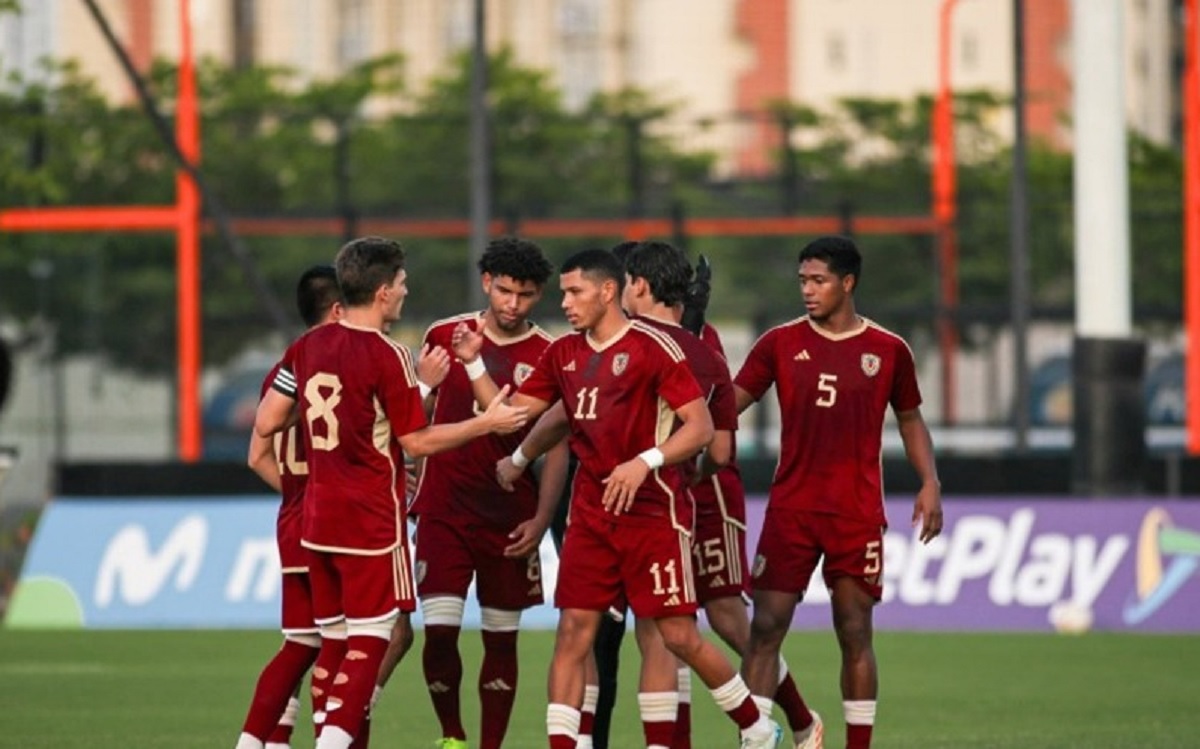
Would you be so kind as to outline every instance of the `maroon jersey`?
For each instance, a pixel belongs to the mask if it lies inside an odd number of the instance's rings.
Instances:
[[[619,334],[599,345],[584,333],[569,334],[552,342],[530,377],[519,387],[522,393],[550,403],[563,399],[570,428],[570,446],[580,461],[572,494],[582,500],[572,503],[572,511],[600,514],[613,520],[598,501],[603,493],[603,481],[618,465],[665,441],[675,426],[674,411],[703,395],[682,350],[669,336],[641,321],[631,321]],[[680,472],[672,468],[653,471],[640,487],[630,510],[614,519],[619,523],[655,523],[667,520],[682,530],[691,529],[691,503],[683,500]]]
[[[388,553],[404,540],[403,454],[396,438],[425,426],[425,418],[410,352],[380,332],[339,322],[318,327],[298,339],[285,354],[272,387],[297,401],[310,472],[305,500],[303,546],[322,551],[364,554]]]
[[[308,468],[305,450],[298,425],[294,425],[274,435],[274,453],[278,466],[281,485],[281,502],[277,517],[276,537],[282,572],[304,572],[308,570],[307,553],[301,547],[303,515],[303,499],[308,477]],[[276,364],[263,381],[259,396],[265,394],[276,378],[280,365]]]
[[[495,477],[495,463],[514,452],[531,427],[506,435],[491,434],[477,438],[459,448],[430,456],[425,460],[420,482],[411,509],[414,515],[453,517],[466,521],[479,520],[511,530],[515,525],[534,516],[537,504],[537,486],[530,471],[523,472],[511,494],[500,488]],[[476,312],[433,323],[425,335],[424,344],[451,349],[451,336],[458,323],[466,321],[483,334],[484,343],[480,353],[491,377],[498,386],[520,385],[530,374],[552,337],[536,325],[516,339],[496,339],[482,325],[482,316]],[[455,359],[448,375],[436,390],[432,421],[436,424],[464,421],[480,413],[464,365]]]
[[[734,455],[729,464],[708,479],[691,488],[696,504],[696,510],[699,517],[713,517],[732,522],[744,529],[746,516],[745,501],[745,493],[736,459],[736,432],[733,449]],[[699,338],[721,357],[722,361],[726,360],[725,352],[717,330],[711,324],[705,323]],[[736,414],[736,399],[733,407]]]
[[[888,406],[899,412],[916,409],[921,403],[912,353],[903,339],[864,318],[859,329],[836,336],[817,328],[806,316],[769,330],[756,341],[734,383],[757,400],[774,383],[781,411],[780,457],[770,492],[770,505],[773,510],[801,510],[845,516],[884,525],[881,455],[882,427]]]

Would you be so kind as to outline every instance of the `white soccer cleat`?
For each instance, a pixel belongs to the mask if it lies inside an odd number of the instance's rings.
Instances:
[[[795,749],[823,749],[823,723],[818,713],[814,711],[810,711],[814,722],[807,728],[795,735]]]
[[[767,721],[769,728],[760,735],[753,735],[748,732],[744,732],[741,739],[740,749],[775,749],[778,745],[782,737],[782,729],[775,721],[768,719]]]

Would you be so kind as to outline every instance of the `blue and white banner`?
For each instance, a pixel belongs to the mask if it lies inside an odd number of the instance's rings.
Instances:
[[[82,498],[60,499],[50,504],[42,515],[6,616],[7,627],[44,628],[187,628],[200,627],[271,628],[280,625],[280,565],[274,537],[278,501],[260,496],[211,498],[112,499]],[[541,548],[547,600],[552,601],[558,559],[548,535]],[[536,628],[554,628],[558,614],[546,603],[524,614],[523,623]],[[471,591],[463,622],[466,627],[478,626],[480,613]],[[419,611],[413,621],[420,625]]]

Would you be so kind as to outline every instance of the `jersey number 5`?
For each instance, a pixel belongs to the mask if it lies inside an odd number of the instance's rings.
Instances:
[[[336,449],[339,443],[338,429],[339,425],[335,410],[341,399],[342,384],[336,374],[322,372],[311,376],[305,386],[305,397],[310,404],[305,413],[305,417],[308,424],[312,448],[329,451]],[[324,424],[319,429],[318,424]]]
[[[817,389],[821,394],[816,400],[816,405],[827,408],[831,407],[835,404],[837,396],[836,381],[837,383],[837,374],[821,373],[818,380]]]

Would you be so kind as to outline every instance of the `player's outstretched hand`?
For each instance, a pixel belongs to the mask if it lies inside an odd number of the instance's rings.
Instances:
[[[522,558],[527,557],[537,549],[549,524],[536,516],[519,524],[508,536],[512,541],[503,551],[504,556],[510,558]]]
[[[497,462],[496,467],[496,479],[501,488],[510,492],[514,490],[515,483],[525,469],[518,467],[513,463],[511,456],[506,456]]]
[[[483,335],[466,322],[460,322],[454,328],[451,338],[451,345],[454,355],[464,362],[472,361],[478,356],[483,344]]]
[[[487,410],[481,415],[491,432],[499,434],[507,434],[518,430],[524,426],[528,420],[528,408],[509,405],[506,401],[512,386],[504,385],[489,404]]]
[[[615,467],[611,474],[604,480],[605,488],[602,498],[602,503],[606,510],[616,515],[624,513],[632,506],[637,490],[651,470],[646,462],[639,458],[634,458]]]
[[[417,364],[417,374],[419,380],[431,389],[438,387],[444,380],[450,370],[450,353],[441,346],[431,346],[427,343],[421,348]]]
[[[920,528],[919,540],[923,543],[928,543],[941,533],[944,521],[939,484],[933,483],[923,485],[915,498],[912,520],[912,526]]]

